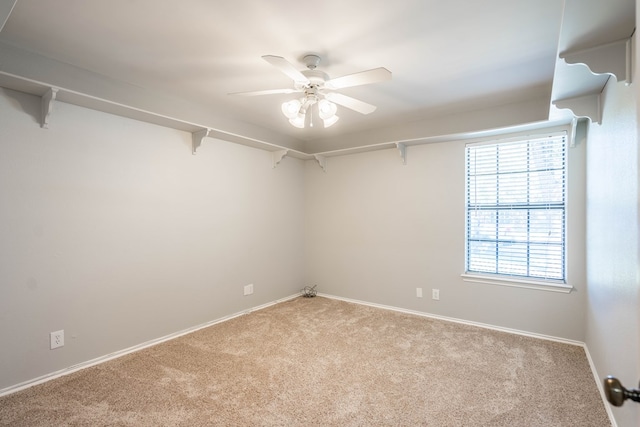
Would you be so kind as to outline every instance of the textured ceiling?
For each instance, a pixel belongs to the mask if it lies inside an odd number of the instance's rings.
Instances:
[[[113,0],[109,2],[18,0],[0,34],[0,43],[100,75],[113,82],[123,83],[162,95],[164,100],[176,100],[200,107],[209,115],[235,122],[234,133],[246,123],[248,129],[263,129],[274,139],[330,144],[331,140],[341,141],[357,135],[433,121],[439,117],[546,97],[550,105],[557,59],[560,51],[628,38],[634,28],[633,0],[592,1],[564,0],[506,0],[468,1],[402,0],[391,4],[386,0],[269,1],[247,0],[160,2],[156,0]],[[391,81],[340,90],[345,94],[377,106],[377,111],[365,116],[339,106],[340,121],[331,128],[296,129],[280,114],[280,104],[294,95],[271,95],[252,98],[228,95],[233,92],[293,87],[290,79],[260,57],[267,54],[285,57],[299,69],[305,69],[300,59],[310,51],[323,57],[319,68],[334,77],[382,66],[394,73]],[[160,100],[154,107],[163,110]]]

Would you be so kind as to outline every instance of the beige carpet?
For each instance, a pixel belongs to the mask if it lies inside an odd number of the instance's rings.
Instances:
[[[14,426],[437,426],[610,426],[582,348],[318,297],[294,299],[199,331],[82,371],[0,398],[0,424]]]

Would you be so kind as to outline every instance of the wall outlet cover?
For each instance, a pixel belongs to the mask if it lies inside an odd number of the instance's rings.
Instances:
[[[50,349],[53,349],[58,348],[64,346],[64,330],[58,330],[60,331],[51,332],[50,335]]]

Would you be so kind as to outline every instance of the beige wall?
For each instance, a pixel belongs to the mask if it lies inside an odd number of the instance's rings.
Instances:
[[[569,178],[571,189],[569,208],[569,283],[576,288],[570,294],[465,282],[461,278],[464,268],[465,194],[464,141],[450,141],[407,148],[407,165],[402,165],[396,149],[328,158],[326,174],[309,161],[306,168],[307,281],[318,285],[318,291],[343,297],[540,334],[580,341],[584,340],[584,311],[585,289],[584,254],[584,143],[569,151]],[[440,301],[431,300],[432,288],[440,289]],[[423,288],[423,298],[416,298],[416,287]]]
[[[49,129],[39,128],[40,98],[0,88],[0,338],[0,389],[79,363],[293,294],[303,287],[303,210],[304,162],[287,157],[273,170],[270,153],[216,140],[206,140],[195,156],[191,154],[191,134],[56,102]],[[64,328],[66,346],[49,351],[49,333]],[[243,297],[243,286],[253,282],[255,294]]]

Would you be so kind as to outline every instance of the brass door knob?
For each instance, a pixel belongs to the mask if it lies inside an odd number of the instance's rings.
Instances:
[[[618,379],[612,376],[608,376],[604,381],[604,389],[607,400],[613,405],[618,407],[623,405],[624,401],[628,399],[632,400],[636,402],[640,402],[640,390],[634,389],[628,390],[622,385]]]

